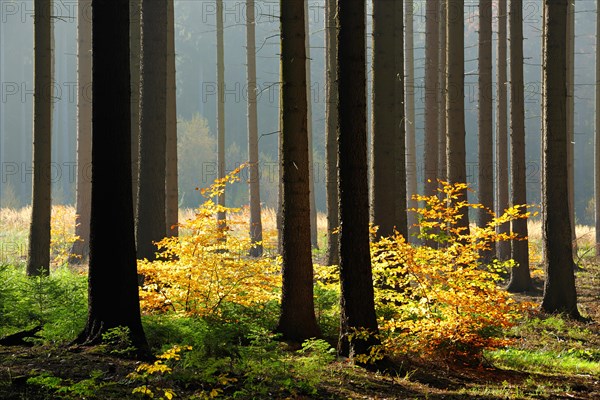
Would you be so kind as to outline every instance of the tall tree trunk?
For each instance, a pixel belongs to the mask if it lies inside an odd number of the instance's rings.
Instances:
[[[130,0],[130,59],[131,93],[131,136],[132,140],[131,149],[132,187],[134,214],[134,218],[137,212],[139,173],[139,152],[140,130],[140,110],[141,56],[141,6],[142,0]]]
[[[541,175],[540,184],[540,199],[543,199],[543,194],[546,186],[544,169],[545,167],[545,157],[544,144],[543,140],[540,140],[540,177]],[[543,33],[546,31],[546,8],[542,6],[542,34],[540,35],[541,41],[541,51],[542,65],[543,63],[543,58],[546,51],[545,46],[546,41]],[[543,67],[540,70],[541,74],[540,78],[541,84],[540,109],[540,115],[544,115],[545,94],[546,92],[544,78],[545,73]],[[540,200],[540,219],[544,221],[544,214],[546,213],[544,201]],[[541,265],[545,265],[546,260],[545,247],[542,245],[541,254]],[[540,124],[541,132],[545,132],[546,129],[545,124],[545,120],[542,116],[540,119]]]
[[[316,207],[314,178],[313,145],[312,101],[313,103],[312,90],[311,65],[310,32],[309,15],[308,0],[304,1],[305,13],[305,24],[306,58],[306,68],[307,102],[307,107],[308,123],[307,128],[308,132],[309,164],[310,205],[311,239],[312,248],[319,249],[318,240],[317,211]]]
[[[258,128],[256,63],[255,26],[255,4],[254,0],[246,0],[247,58],[248,110],[248,140],[249,186],[250,216],[249,227],[250,240],[253,245],[250,253],[253,257],[257,257],[261,256],[263,252],[262,239],[262,227],[260,198],[259,165]]]
[[[415,131],[415,94],[414,53],[414,15],[413,10],[414,4],[414,0],[405,0],[405,57],[406,79],[405,83],[406,91],[406,152],[407,156],[406,165],[408,209],[416,209],[419,203],[411,197],[417,194],[417,167],[416,154]],[[417,216],[416,212],[408,212],[408,222],[409,238],[411,242],[418,242],[417,236],[419,232]]]
[[[437,194],[438,183],[437,182],[438,158],[438,131],[439,127],[438,96],[437,92],[439,88],[438,76],[439,58],[439,15],[440,0],[426,0],[425,67],[425,102],[424,149],[424,153],[423,157],[424,163],[424,194],[428,196]]]
[[[492,72],[492,0],[480,0],[479,5],[479,113],[478,125],[479,129],[479,143],[478,181],[479,201],[485,208],[479,209],[478,222],[479,227],[485,227],[492,221],[492,216],[489,211],[494,209],[493,137],[493,101]],[[492,254],[491,250],[482,252],[483,262],[487,263],[491,262]]]
[[[377,234],[377,238],[393,235],[394,229],[399,226],[395,213],[397,201],[400,195],[400,188],[396,183],[397,166],[396,164],[400,138],[396,129],[396,82],[397,78],[396,61],[396,52],[402,50],[395,47],[395,39],[396,23],[402,28],[402,23],[395,18],[395,4],[399,1],[373,0],[373,22],[372,113],[372,178],[371,182],[372,220],[373,224],[379,227]]]
[[[50,270],[51,210],[51,140],[52,118],[52,85],[51,12],[52,8],[50,0],[34,0],[34,112],[33,145],[33,163],[34,167],[32,201],[32,211],[29,238],[29,250],[27,266],[27,276],[49,275]]]
[[[142,53],[141,76],[140,142],[139,177],[137,217],[137,245],[138,257],[142,259],[155,260],[157,247],[153,244],[165,237],[167,229],[165,199],[166,139],[167,81],[166,77],[167,57],[167,0],[142,0]]]
[[[567,156],[568,178],[568,205],[570,216],[570,228],[574,255],[577,255],[577,241],[576,230],[575,207],[575,187],[574,182],[575,178],[574,171],[574,146],[575,138],[574,134],[575,122],[575,46],[575,0],[570,0],[568,4],[567,33],[566,45],[567,57],[567,110],[566,114],[567,124]]]
[[[131,126],[129,48],[129,3],[125,0],[93,0],[93,132],[100,133],[92,135],[92,194],[88,304],[88,316],[86,326],[76,341],[85,344],[94,344],[102,341],[102,334],[112,328],[121,326],[129,328],[132,343],[143,357],[150,354],[141,322],[137,283],[131,172]],[[119,240],[114,239],[114,232],[119,232]]]
[[[551,313],[565,313],[572,317],[579,317],[573,267],[573,251],[571,241],[569,210],[565,205],[568,201],[567,134],[567,90],[566,73],[568,56],[566,50],[568,0],[545,0],[545,52],[543,62],[545,95],[543,116],[546,128],[543,134],[545,168],[544,172],[547,185],[544,186],[543,200],[547,211],[544,215],[542,230],[543,245],[546,253],[545,278],[544,294],[542,304],[542,310]]]
[[[339,226],[338,189],[337,168],[337,123],[338,113],[337,58],[337,28],[335,16],[336,10],[336,0],[326,0],[326,20],[325,24],[326,40],[325,48],[326,70],[326,151],[327,183],[327,241],[328,245],[327,252],[327,265],[339,265],[339,235],[337,231]]]
[[[338,137],[340,216],[341,225],[340,238],[341,325],[338,352],[344,356],[352,356],[369,353],[371,346],[378,343],[377,337],[371,335],[368,340],[349,340],[349,336],[355,329],[368,331],[374,335],[379,332],[374,307],[374,295],[369,244],[369,214],[367,152],[366,99],[366,48],[362,44],[365,40],[365,0],[354,1],[338,1],[337,7],[338,29],[338,70],[339,98]]]
[[[223,179],[226,173],[225,150],[225,76],[224,53],[224,32],[223,9],[223,0],[216,0],[217,52],[217,146],[217,175],[218,179]],[[226,224],[226,212],[217,212],[217,218],[221,229],[224,229]],[[218,196],[217,202],[220,207],[225,207],[225,191]]]
[[[395,107],[394,114],[395,118],[394,127],[394,132],[396,149],[394,175],[394,192],[396,195],[394,208],[395,210],[394,214],[396,223],[395,229],[408,241],[407,198],[406,173],[406,122],[404,102],[405,98],[404,47],[404,0],[397,0],[393,2],[395,6],[394,12],[395,16],[394,26],[395,82]]]
[[[165,183],[166,199],[166,236],[178,236],[178,222],[179,200],[177,135],[177,116],[176,93],[176,62],[175,39],[175,23],[174,0],[168,0],[167,9],[167,33],[166,98],[166,179]]]
[[[498,0],[498,27],[497,62],[497,91],[496,134],[496,173],[497,177],[496,200],[496,214],[501,215],[509,206],[508,181],[509,179],[508,170],[508,129],[507,122],[508,118],[507,97],[507,84],[508,86],[507,74],[507,0]],[[496,246],[496,257],[501,261],[505,261],[511,258],[511,241],[499,241]],[[496,231],[500,234],[510,232],[510,224],[506,223],[499,226]]]
[[[281,115],[282,127],[281,140],[283,172],[282,180],[283,184],[283,247],[282,294],[280,319],[276,330],[287,340],[300,341],[320,335],[314,312],[313,283],[313,270],[311,248],[310,217],[310,199],[309,162],[307,98],[306,73],[305,10],[303,2],[296,1],[292,2],[281,0]]]
[[[524,102],[523,55],[523,21],[522,0],[510,0],[509,11],[510,43],[510,99],[511,107],[510,111],[511,121],[510,125],[511,149],[511,202],[513,206],[527,204],[526,185],[525,121]],[[512,231],[521,238],[512,242],[512,258],[517,265],[511,269],[511,277],[507,290],[511,292],[521,292],[530,289],[532,285],[529,268],[528,233],[526,218],[512,221]]]
[[[596,52],[596,94],[595,99],[596,103],[595,124],[595,225],[596,257],[600,256],[600,0],[598,0],[597,3]]]
[[[91,206],[91,165],[92,139],[91,135],[92,125],[92,92],[91,88],[92,68],[92,17],[91,0],[79,0],[78,7],[78,16],[77,37],[78,41],[77,54],[78,91],[77,96],[77,176],[76,199],[76,217],[75,234],[79,239],[73,244],[69,259],[69,263],[84,263],[89,254],[90,216]]]
[[[438,133],[438,168],[437,177],[443,181],[447,181],[446,138],[446,77],[446,66],[447,62],[446,57],[446,20],[447,4],[446,0],[440,1],[439,14],[440,21],[439,26],[439,58],[438,77],[439,81],[438,100],[438,122],[439,126]]]
[[[464,0],[448,0],[447,23],[447,80],[446,84],[447,92],[447,171],[449,184],[466,183],[465,119],[464,111]],[[469,233],[469,221],[468,210],[465,206],[457,227],[465,228],[465,233]],[[467,201],[467,194],[466,190],[462,193],[462,197],[454,201]]]

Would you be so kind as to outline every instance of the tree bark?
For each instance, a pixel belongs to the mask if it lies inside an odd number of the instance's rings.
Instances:
[[[446,85],[447,99],[447,170],[448,180],[450,184],[466,183],[465,119],[464,110],[464,0],[448,0],[447,23],[447,81]],[[456,227],[464,228],[464,234],[469,234],[469,222],[468,209],[465,207]],[[455,202],[468,200],[466,189],[462,194],[462,198],[456,199]]]
[[[167,61],[167,0],[142,0],[142,49],[141,82],[139,181],[138,188],[137,223],[137,249],[140,259],[155,260],[157,248],[154,243],[164,238],[167,232],[165,204],[166,135],[167,85],[166,73]]]
[[[223,179],[226,173],[225,148],[225,76],[224,53],[224,32],[223,9],[223,0],[216,0],[217,52],[217,144],[217,179]],[[220,229],[225,229],[226,223],[226,212],[217,212],[217,219]],[[217,204],[222,207],[225,207],[225,191],[217,197]]]
[[[568,179],[568,204],[570,216],[570,222],[571,240],[574,255],[577,255],[577,241],[576,230],[575,207],[575,187],[574,182],[575,178],[574,153],[575,134],[574,136],[575,122],[575,41],[575,0],[570,0],[568,4],[567,19],[567,39],[566,43],[567,59],[567,110],[566,114],[567,124],[567,157]]]
[[[507,0],[498,0],[498,28],[497,67],[496,134],[496,173],[497,177],[496,200],[496,215],[502,215],[509,207],[508,180],[509,180],[508,167],[508,130],[507,85],[508,85],[507,74]],[[505,261],[511,258],[511,241],[499,241],[496,246],[496,257],[501,261]],[[499,226],[496,231],[500,234],[510,232],[510,224],[506,223]]]
[[[278,325],[276,329],[286,340],[301,341],[320,335],[314,312],[312,255],[311,250],[309,157],[306,70],[305,8],[303,2],[292,2],[281,0],[281,88],[282,154],[283,174],[282,178],[283,186],[283,239],[282,243],[283,251],[282,289],[281,312]]]
[[[510,95],[511,109],[510,113],[511,121],[510,125],[511,149],[511,205],[527,205],[526,185],[525,121],[524,106],[523,50],[523,27],[522,0],[510,0],[509,11],[510,43],[510,68],[511,74]],[[528,233],[526,218],[512,221],[512,231],[518,235],[520,239],[512,242],[512,258],[517,265],[511,269],[511,277],[507,290],[511,292],[521,292],[530,289],[532,285],[529,268]]]
[[[34,112],[33,145],[33,163],[34,167],[32,197],[32,211],[29,238],[29,248],[27,266],[27,276],[49,275],[50,270],[51,210],[51,141],[52,119],[52,88],[51,9],[51,2],[47,0],[34,0]]]
[[[85,328],[76,341],[83,344],[94,344],[102,341],[102,334],[112,328],[121,326],[129,328],[132,342],[141,356],[148,356],[149,350],[141,322],[137,283],[131,172],[131,129],[129,47],[129,3],[125,0],[92,0],[93,16],[93,132],[100,133],[92,135],[92,194],[89,279],[88,294],[88,318]],[[119,240],[114,239],[114,232],[119,232]]]
[[[597,12],[596,57],[596,94],[595,99],[596,103],[595,124],[595,227],[596,257],[600,256],[600,12]],[[597,0],[597,9],[600,9],[600,0]]]
[[[479,92],[479,119],[478,123],[479,129],[479,146],[478,179],[479,203],[485,207],[478,210],[478,226],[484,228],[491,222],[492,218],[490,211],[494,211],[494,184],[493,161],[493,113],[492,68],[492,0],[480,0],[479,5],[479,82],[478,86]],[[486,264],[491,262],[492,254],[491,250],[481,252],[482,260]]]
[[[416,120],[415,111],[415,93],[414,52],[414,27],[413,14],[414,0],[405,0],[405,57],[406,79],[405,83],[406,91],[406,152],[407,156],[406,165],[407,193],[407,199],[408,210],[418,208],[418,202],[411,197],[417,194],[417,163],[416,158],[415,125]],[[418,237],[419,229],[417,225],[418,221],[416,212],[409,211],[407,216],[409,236],[410,243],[414,243],[418,242]]]
[[[327,241],[328,245],[327,252],[327,265],[339,265],[339,233],[337,232],[339,225],[338,190],[337,165],[337,132],[336,132],[338,113],[337,58],[337,28],[335,16],[336,10],[336,0],[326,0],[326,20],[325,24],[326,40],[325,50],[326,68],[326,146],[327,188]]]
[[[438,133],[438,167],[437,178],[443,181],[447,181],[446,137],[446,85],[446,66],[447,62],[446,55],[446,20],[447,4],[446,0],[440,1],[439,17],[440,19],[439,26],[439,58],[438,77],[439,81],[438,100],[438,122],[439,126]]]
[[[580,317],[577,307],[577,299],[573,266],[573,252],[571,241],[569,210],[565,205],[568,201],[567,134],[567,90],[566,73],[568,56],[566,50],[568,0],[545,0],[545,52],[543,61],[545,94],[544,99],[544,110],[545,130],[543,134],[545,168],[544,172],[547,185],[544,186],[543,200],[547,211],[544,215],[542,234],[546,255],[544,294],[541,309],[549,313],[564,313],[575,318]]]
[[[250,215],[249,228],[250,239],[253,246],[250,252],[251,256],[256,257],[261,256],[263,252],[262,239],[262,228],[260,194],[259,169],[258,127],[256,67],[255,22],[255,4],[254,0],[246,0],[247,55],[248,109],[248,140],[249,186]]]
[[[77,56],[78,66],[77,71],[78,75],[77,110],[77,171],[76,204],[76,217],[75,234],[79,239],[74,243],[70,252],[69,263],[85,263],[89,253],[90,218],[91,196],[91,163],[92,139],[91,135],[92,125],[92,43],[92,17],[91,0],[79,0],[78,7],[78,25],[77,37],[78,41]]]
[[[340,223],[341,221],[340,240],[341,327],[338,348],[339,355],[352,357],[361,354],[369,354],[370,348],[379,342],[375,336],[370,336],[368,340],[349,340],[349,336],[355,329],[368,331],[374,335],[379,332],[374,307],[374,295],[369,244],[369,210],[368,187],[366,107],[366,49],[363,45],[365,38],[365,0],[355,1],[338,1],[337,7],[338,29],[338,68],[339,100],[338,129],[339,191]]]
[[[167,42],[166,87],[166,179],[165,183],[166,199],[166,236],[178,236],[178,215],[179,211],[178,176],[177,128],[176,79],[175,25],[174,0],[168,0],[167,7]]]
[[[141,4],[142,0],[130,0],[130,59],[131,93],[131,132],[132,142],[131,149],[132,187],[134,214],[135,218],[137,213],[139,174],[139,165],[140,117],[141,66]]]
[[[424,194],[428,196],[437,194],[438,183],[437,182],[438,158],[438,134],[439,124],[438,120],[439,116],[438,105],[439,76],[438,72],[439,64],[439,14],[440,0],[426,0],[426,10],[425,75],[425,97],[424,146],[424,153],[423,157],[424,167]]]

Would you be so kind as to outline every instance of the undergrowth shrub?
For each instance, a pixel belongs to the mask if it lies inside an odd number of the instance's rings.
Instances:
[[[277,289],[280,285],[280,263],[278,258],[259,257],[254,259],[248,255],[252,245],[245,231],[243,235],[236,235],[230,224],[240,223],[228,218],[229,227],[220,227],[215,217],[220,212],[234,213],[240,210],[220,206],[212,200],[223,192],[226,184],[238,181],[239,168],[223,179],[218,180],[210,187],[200,191],[207,201],[196,211],[195,217],[180,224],[181,229],[191,234],[167,238],[158,243],[158,260],[153,262],[145,260],[140,261],[138,270],[145,278],[140,294],[142,309],[146,312],[158,312],[173,311],[180,314],[199,316],[219,315],[223,312],[225,304],[234,304],[245,307],[264,308],[266,304],[278,298]]]

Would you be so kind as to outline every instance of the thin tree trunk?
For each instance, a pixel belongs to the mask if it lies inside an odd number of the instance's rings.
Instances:
[[[438,180],[447,181],[446,138],[446,94],[446,43],[447,39],[446,34],[446,19],[447,5],[446,0],[440,1],[439,46],[439,58],[438,77],[439,81],[438,100],[438,110],[439,114],[438,121],[439,126],[438,135]]]
[[[439,113],[438,108],[438,96],[437,92],[439,88],[438,76],[439,58],[439,15],[440,0],[426,0],[426,34],[425,51],[425,116],[423,160],[424,160],[424,194],[428,196],[437,194],[438,146]]]
[[[142,0],[142,42],[140,130],[140,147],[137,222],[137,252],[140,259],[155,260],[157,248],[154,243],[164,238],[167,233],[165,184],[166,172],[166,139],[167,81],[166,77],[167,57],[167,0]]]
[[[447,170],[448,180],[450,184],[466,183],[465,119],[464,111],[464,0],[448,0],[447,25],[447,81],[446,85],[447,91]],[[466,235],[469,231],[469,220],[468,211],[465,207],[457,226],[463,228]],[[462,197],[454,201],[466,201],[467,195],[466,190],[462,192]]]
[[[497,65],[497,114],[496,119],[496,156],[497,192],[496,215],[502,215],[509,207],[509,197],[508,186],[509,182],[508,165],[508,130],[507,85],[508,85],[507,74],[507,0],[498,0],[498,30]],[[501,261],[505,261],[511,258],[511,241],[499,241],[496,246],[496,256]],[[506,223],[499,226],[496,231],[500,234],[507,234],[510,230],[510,224]]]
[[[306,69],[305,8],[303,2],[281,0],[281,72],[282,92],[281,101],[282,141],[281,145],[283,170],[282,180],[283,184],[283,255],[281,315],[276,330],[287,340],[300,341],[321,335],[314,314],[313,281],[313,270],[311,248],[310,217],[310,199],[308,128]]]
[[[217,179],[224,179],[226,166],[225,157],[225,76],[224,53],[224,32],[223,9],[223,0],[216,0],[217,52],[217,146]],[[221,229],[225,229],[226,223],[226,212],[217,212],[217,218]],[[217,203],[220,207],[225,207],[225,190],[218,196]]]
[[[595,230],[596,252],[596,256],[600,257],[600,0],[598,0],[597,3],[596,52],[596,94],[595,99],[596,103],[595,124]]]
[[[567,51],[567,111],[566,115],[567,121],[567,156],[568,178],[568,189],[569,193],[568,200],[568,204],[570,216],[570,226],[573,250],[574,254],[577,255],[577,238],[576,234],[575,203],[575,195],[574,182],[575,178],[574,155],[574,147],[575,137],[574,135],[575,121],[574,117],[575,113],[575,20],[575,0],[569,0],[568,7],[566,51]]]
[[[310,32],[308,0],[304,1],[305,11],[305,24],[306,58],[306,68],[307,102],[308,126],[309,166],[310,204],[311,242],[313,248],[319,249],[318,240],[317,211],[316,207],[314,178],[313,145],[312,101],[313,103],[312,92],[311,65]]]
[[[573,266],[573,253],[571,239],[569,211],[565,204],[568,200],[568,186],[567,149],[568,133],[566,117],[567,107],[567,89],[566,74],[568,58],[566,50],[568,0],[545,0],[545,51],[543,65],[545,73],[544,78],[544,86],[545,90],[544,107],[545,130],[543,134],[545,157],[545,167],[544,172],[547,185],[544,186],[543,200],[547,211],[544,216],[542,234],[546,255],[544,294],[541,309],[549,313],[564,313],[575,318],[580,317],[577,307],[577,299]]]
[[[132,140],[131,147],[132,189],[133,198],[134,216],[136,216],[137,212],[139,173],[139,152],[140,130],[140,115],[141,51],[141,4],[142,0],[130,0],[130,59],[131,93],[131,136]]]
[[[249,185],[250,217],[249,226],[250,239],[253,246],[250,252],[251,256],[256,257],[261,256],[263,252],[262,237],[262,227],[260,198],[259,165],[258,128],[256,65],[255,24],[255,4],[254,0],[246,0],[247,55],[248,109],[248,139]]]
[[[328,224],[327,233],[327,265],[339,265],[339,234],[337,231],[339,224],[338,191],[337,164],[337,124],[338,112],[337,59],[337,28],[335,16],[336,10],[336,0],[326,0],[326,20],[325,24],[326,40],[325,50],[326,68],[326,94],[327,98],[326,105],[326,139],[327,193],[327,220]]]
[[[511,161],[511,202],[513,206],[527,204],[526,187],[526,169],[524,95],[523,62],[523,23],[522,0],[510,0],[509,13],[510,41],[510,68],[511,74],[510,78],[511,84],[510,88],[511,118]],[[518,235],[520,239],[512,242],[512,258],[517,265],[511,269],[511,277],[507,290],[511,292],[521,292],[530,289],[532,285],[529,268],[528,231],[526,218],[512,221],[512,231]]]
[[[88,317],[86,326],[75,342],[94,345],[102,340],[102,334],[108,330],[120,326],[129,328],[132,343],[138,350],[138,354],[147,357],[150,353],[141,322],[137,283],[131,169],[131,130],[129,44],[129,3],[125,0],[93,0],[93,132],[101,134],[93,134],[92,159],[92,194],[88,304]],[[119,239],[115,240],[115,232],[119,233]]]
[[[52,8],[50,0],[34,0],[34,112],[33,145],[33,162],[34,168],[32,196],[32,211],[29,238],[29,250],[27,266],[27,276],[49,275],[50,270],[51,210],[51,141],[52,119],[52,85],[51,12]]]
[[[479,5],[479,122],[479,153],[478,172],[479,194],[479,203],[485,207],[478,210],[478,226],[484,228],[491,222],[492,218],[490,211],[494,211],[494,184],[493,161],[493,101],[492,72],[492,0],[480,0]],[[491,262],[492,254],[491,249],[482,253],[482,262],[487,263]]]
[[[400,188],[396,183],[398,143],[400,139],[396,131],[396,81],[397,77],[396,64],[396,50],[401,51],[395,47],[395,24],[399,22],[395,20],[395,1],[381,0],[373,0],[373,27],[372,108],[372,153],[371,158],[372,176],[371,183],[372,221],[374,225],[378,226],[377,238],[391,236],[398,225],[395,213]]]
[[[415,131],[415,101],[414,46],[414,26],[413,15],[414,0],[405,0],[405,57],[406,79],[405,83],[406,91],[406,150],[407,156],[406,165],[408,209],[416,209],[419,203],[411,197],[417,194],[417,167],[416,154]],[[416,212],[409,211],[407,216],[408,220],[409,240],[413,243],[419,242],[417,236],[419,232],[417,216]]]
[[[340,221],[341,221],[340,242],[341,327],[338,348],[339,355],[352,356],[369,353],[371,346],[377,344],[378,327],[375,314],[369,241],[369,197],[368,192],[366,90],[366,48],[362,44],[365,40],[365,0],[338,1],[337,8],[338,28],[338,60],[339,110],[338,120]],[[349,340],[349,336],[355,329],[366,330],[373,335],[366,340]]]
[[[175,25],[174,0],[168,0],[167,9],[167,62],[166,69],[167,75],[166,90],[166,179],[165,183],[166,197],[166,236],[178,236],[178,213],[179,209],[178,178],[177,128],[176,80]]]
[[[92,75],[92,51],[91,0],[79,0],[78,7],[78,26],[77,37],[78,41],[77,56],[78,89],[77,96],[77,178],[76,201],[76,217],[75,234],[79,239],[74,243],[70,252],[69,263],[84,263],[89,255],[89,246],[91,199],[91,163],[92,139],[91,135],[92,125]]]

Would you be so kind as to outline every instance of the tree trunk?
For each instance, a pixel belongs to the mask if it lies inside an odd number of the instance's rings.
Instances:
[[[508,116],[507,99],[507,84],[508,86],[507,74],[507,0],[498,0],[498,27],[497,62],[497,97],[496,104],[497,108],[496,115],[496,172],[497,176],[496,201],[496,215],[502,215],[509,207],[508,180],[509,180],[508,169],[508,131],[507,120]],[[511,241],[499,241],[496,246],[496,257],[501,261],[505,261],[511,258]],[[510,232],[510,224],[506,223],[499,226],[496,231],[500,234]]]
[[[379,0],[373,0],[373,30],[372,105],[372,177],[371,181],[372,223],[378,227],[377,238],[391,236],[399,225],[396,215],[396,206],[400,193],[400,187],[396,185],[397,159],[400,138],[396,129],[396,97],[396,82],[397,78],[396,61],[396,53],[402,49],[395,47],[396,23],[402,28],[402,23],[395,20],[395,4],[399,1]]]
[[[155,260],[157,248],[154,243],[164,238],[167,232],[165,205],[166,136],[167,84],[166,76],[167,58],[167,0],[142,0],[142,53],[141,76],[140,141],[139,177],[137,223],[137,252],[140,259]]]
[[[176,92],[176,65],[174,0],[169,0],[167,6],[167,44],[166,85],[166,179],[165,183],[166,197],[166,236],[178,236],[178,225],[179,199],[177,137],[177,115]]]
[[[437,182],[438,158],[438,131],[439,127],[438,94],[439,84],[438,80],[439,76],[438,72],[439,64],[439,16],[440,0],[426,0],[426,12],[425,73],[425,89],[424,100],[425,104],[424,147],[424,154],[423,158],[424,166],[424,194],[428,196],[437,194],[438,183]]]
[[[325,48],[326,70],[326,151],[327,183],[327,241],[328,245],[327,252],[327,265],[339,265],[339,233],[335,232],[339,227],[338,189],[337,168],[337,120],[338,116],[337,111],[338,90],[337,81],[337,29],[335,16],[336,10],[336,0],[326,0],[326,20],[325,24],[326,42]]]
[[[596,252],[596,256],[600,257],[600,12],[597,12],[597,23],[596,46],[596,94],[595,99],[596,103],[595,126],[595,230]],[[597,9],[600,9],[600,0],[597,0]]]
[[[418,202],[411,197],[417,194],[417,169],[415,135],[415,95],[414,52],[414,26],[413,15],[414,0],[405,0],[405,57],[406,79],[405,83],[406,91],[406,152],[407,156],[406,165],[407,193],[407,199],[408,210],[418,208]],[[418,221],[416,212],[409,211],[407,216],[409,236],[409,240],[413,243],[418,242],[418,237],[419,229],[417,225]]]
[[[478,226],[484,228],[491,222],[492,216],[489,211],[494,211],[493,135],[493,98],[492,83],[492,0],[480,0],[479,5],[479,113],[479,143],[478,181],[479,201],[485,208],[478,209]],[[491,250],[481,252],[483,263],[491,263],[492,254]]]
[[[223,9],[223,0],[216,0],[217,52],[217,146],[217,175],[218,179],[223,179],[226,173],[225,170],[226,166],[225,157],[225,76],[224,53],[224,32]],[[217,218],[220,229],[225,229],[226,223],[226,212],[217,212]],[[225,191],[218,196],[217,202],[220,207],[225,207]]]
[[[338,64],[339,108],[338,123],[340,220],[341,224],[340,239],[341,328],[338,349],[340,355],[352,357],[361,354],[369,354],[371,346],[378,343],[378,339],[372,335],[368,340],[349,340],[348,336],[356,330],[367,330],[374,335],[379,332],[374,307],[374,295],[369,244],[369,210],[367,152],[366,101],[366,49],[363,45],[365,38],[365,0],[338,1],[337,7],[338,29]]]
[[[94,344],[102,341],[102,334],[112,328],[121,326],[129,328],[133,345],[138,349],[138,354],[144,356],[150,354],[141,322],[137,283],[131,173],[131,126],[129,48],[129,3],[125,0],[92,0],[93,14],[93,131],[100,134],[93,134],[92,159],[92,194],[89,281],[88,292],[88,318],[85,328],[76,341],[83,344]],[[115,240],[115,232],[119,232],[119,239]]]
[[[132,142],[131,149],[132,187],[134,216],[135,218],[137,213],[139,174],[139,152],[140,130],[140,109],[141,55],[141,4],[142,0],[130,0],[130,59],[131,93],[131,132]]]
[[[91,135],[92,125],[92,75],[92,19],[91,0],[79,0],[78,7],[78,16],[77,37],[78,41],[77,56],[78,89],[77,96],[77,177],[76,200],[76,219],[75,234],[79,239],[73,244],[69,258],[69,263],[85,263],[89,253],[90,218],[91,196],[91,163],[92,139]]]
[[[543,133],[545,164],[544,174],[547,184],[544,188],[543,199],[547,211],[544,215],[542,230],[543,244],[546,254],[545,272],[546,272],[542,310],[549,313],[565,313],[572,317],[579,318],[573,266],[569,212],[565,205],[568,201],[567,134],[567,90],[566,73],[568,56],[566,50],[568,0],[545,0],[545,50],[543,65],[545,71],[544,80],[545,95],[543,116],[546,129]]]
[[[446,19],[447,5],[446,0],[441,0],[440,5],[439,15],[440,20],[439,27],[439,57],[438,78],[439,82],[438,97],[438,122],[439,126],[438,133],[438,167],[437,178],[443,181],[447,181],[446,138],[446,86],[446,66],[447,62],[446,55]]]
[[[523,33],[522,0],[510,0],[509,18],[510,36],[510,99],[511,105],[510,112],[511,122],[510,126],[511,146],[511,205],[527,205],[526,186],[525,120],[524,107],[523,51]],[[520,239],[512,242],[512,258],[517,265],[511,269],[511,277],[507,290],[511,292],[521,292],[530,289],[532,285],[529,268],[528,233],[526,218],[512,221],[512,231],[518,235]]]
[[[34,0],[34,110],[33,155],[34,174],[33,176],[32,211],[29,238],[29,250],[27,266],[27,276],[49,275],[50,270],[51,210],[51,142],[52,118],[52,86],[51,11],[51,2],[47,0]]]
[[[575,178],[574,171],[574,148],[575,138],[574,134],[575,122],[575,46],[575,0],[570,0],[568,4],[567,33],[566,45],[567,57],[567,109],[566,115],[567,123],[567,156],[568,178],[568,204],[570,216],[570,228],[574,255],[577,255],[577,238],[576,234],[575,203],[575,195],[574,182]]]
[[[313,270],[311,249],[310,210],[309,152],[307,127],[308,123],[306,73],[305,10],[303,2],[290,2],[281,0],[281,84],[282,94],[281,112],[282,130],[281,139],[283,174],[282,178],[283,186],[283,255],[281,315],[276,330],[287,340],[300,341],[321,335],[314,314],[313,281]]]
[[[464,0],[448,0],[447,23],[447,81],[446,85],[447,99],[447,168],[448,180],[451,184],[466,183],[465,119],[464,114],[464,21],[463,17],[464,7]],[[457,226],[465,229],[464,233],[469,234],[469,222],[468,209],[465,207]],[[468,200],[466,189],[462,194],[462,198],[456,199],[455,202]]]
[[[247,53],[248,107],[248,140],[249,186],[250,216],[249,227],[250,240],[253,246],[250,252],[251,256],[256,257],[261,256],[263,252],[262,237],[262,227],[260,198],[259,165],[258,128],[256,66],[255,23],[255,4],[254,0],[246,0]]]

